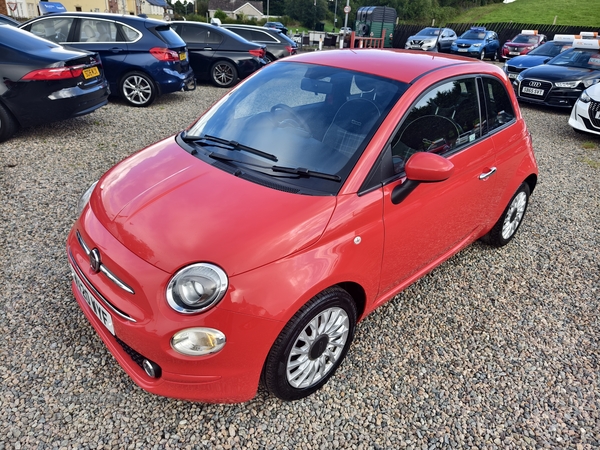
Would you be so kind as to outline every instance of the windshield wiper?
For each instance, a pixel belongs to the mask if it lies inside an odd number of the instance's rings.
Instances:
[[[247,152],[264,158],[276,162],[279,160],[275,155],[244,145],[232,140],[228,140],[209,135],[204,135],[198,136],[188,135],[186,130],[179,135],[184,142],[193,142],[202,145],[212,145],[209,143],[217,143],[223,145],[219,148],[224,148],[230,150],[246,151]]]

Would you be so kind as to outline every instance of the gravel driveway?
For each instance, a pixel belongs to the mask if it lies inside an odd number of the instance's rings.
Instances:
[[[331,381],[313,397],[287,404],[260,391],[254,400],[240,405],[213,405],[173,400],[148,394],[136,386],[113,359],[82,314],[71,293],[64,241],[76,215],[76,203],[81,193],[106,170],[132,152],[182,129],[226,91],[200,85],[196,91],[163,96],[148,109],[136,109],[115,102],[88,116],[22,132],[0,146],[0,334],[0,448],[123,448],[306,449],[563,448],[584,449],[600,447],[600,288],[599,248],[600,138],[576,135],[568,125],[566,113],[525,106],[521,107],[533,136],[541,175],[524,222],[513,243],[497,251],[476,242],[363,321],[345,361]]]

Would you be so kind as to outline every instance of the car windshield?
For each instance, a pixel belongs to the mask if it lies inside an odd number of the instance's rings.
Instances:
[[[600,51],[598,50],[576,48],[572,48],[553,58],[548,64],[552,65],[590,69],[600,70]]]
[[[426,28],[422,30],[416,35],[421,36],[435,36],[439,35],[440,29],[436,28]]]
[[[302,192],[317,195],[333,195],[337,193],[380,124],[408,86],[393,80],[337,68],[282,61],[266,66],[215,105],[181,137],[186,143],[199,146],[194,153],[205,160],[214,159],[219,161],[218,168],[225,163],[246,173],[252,172],[254,182],[258,178],[268,185],[278,182],[289,185]]]
[[[561,42],[547,42],[529,52],[529,55],[538,56],[546,56],[553,57],[557,55],[566,49],[570,48],[570,44]]]
[[[461,38],[465,39],[476,40],[483,40],[485,37],[485,32],[470,30],[462,34]]]
[[[536,44],[538,41],[538,37],[534,35],[524,35],[520,34],[522,35],[518,35],[513,39],[512,43],[531,44]]]

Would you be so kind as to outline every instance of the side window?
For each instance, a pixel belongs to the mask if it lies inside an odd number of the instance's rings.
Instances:
[[[178,32],[183,40],[187,43],[207,43],[208,38],[208,34],[207,30],[202,27],[190,26],[183,26],[180,32],[178,28]]]
[[[253,38],[251,39],[257,42],[267,42],[265,43],[272,42],[277,42],[272,36],[267,33],[261,31],[257,31],[253,30],[252,33]]]
[[[483,78],[483,82],[487,119],[485,123],[485,132],[489,132],[511,121],[515,118],[514,112],[510,98],[504,86],[499,80],[491,78]]]
[[[219,44],[223,41],[223,37],[220,32],[219,32],[215,30],[209,30],[208,33],[207,40],[207,44]]]
[[[249,41],[251,41],[253,40],[252,31],[250,30],[238,28],[231,30],[245,39]]]
[[[117,28],[115,23],[101,20],[89,19],[82,19],[80,29],[79,42],[116,42]]]
[[[73,24],[74,20],[73,18],[50,18],[48,19],[41,20],[32,24],[30,31],[38,36],[57,43],[67,42],[70,30]]]
[[[423,151],[437,153],[444,155],[472,142],[481,136],[481,124],[478,98],[475,77],[447,82],[436,86],[424,94],[410,110],[392,141],[392,152],[395,173],[403,172],[405,163],[414,153]]]

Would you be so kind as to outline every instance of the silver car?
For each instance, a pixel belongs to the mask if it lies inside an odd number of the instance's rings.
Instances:
[[[426,27],[420,31],[415,35],[409,37],[406,42],[405,49],[412,49],[429,51],[450,52],[451,44],[458,38],[454,30],[447,28]]]

